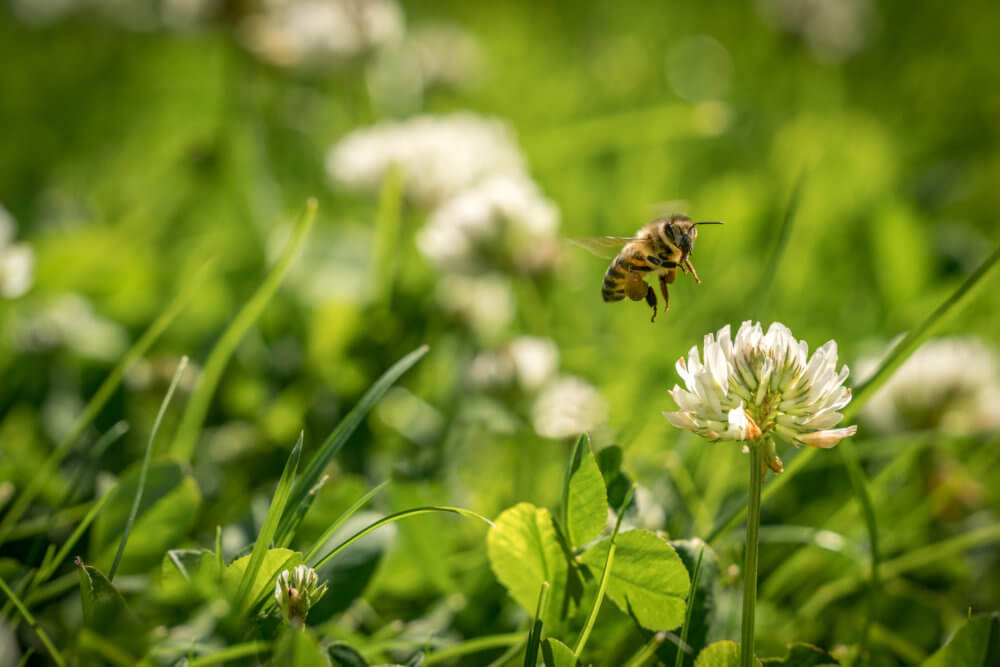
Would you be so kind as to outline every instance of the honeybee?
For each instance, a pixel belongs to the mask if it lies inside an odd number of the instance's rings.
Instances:
[[[692,222],[687,216],[677,214],[658,219],[642,227],[634,237],[603,237],[577,240],[573,242],[600,256],[611,257],[607,253],[608,248],[621,248],[604,275],[602,297],[605,302],[620,301],[627,297],[634,301],[645,300],[652,310],[651,322],[655,321],[657,310],[657,299],[652,286],[645,282],[646,274],[658,274],[660,291],[664,300],[664,311],[669,309],[668,285],[675,281],[677,270],[690,273],[697,283],[701,282],[690,260],[699,225],[724,223],[718,222]]]

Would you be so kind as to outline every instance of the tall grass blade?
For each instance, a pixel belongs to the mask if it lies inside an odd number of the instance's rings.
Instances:
[[[684,623],[677,651],[675,657],[675,667],[682,667],[683,663],[684,655],[691,652],[691,648],[687,641],[691,622],[693,615],[693,611],[703,559],[704,552],[707,545],[703,543],[699,552],[694,571],[692,575],[691,592],[687,604]]]
[[[375,225],[375,235],[373,247],[374,256],[373,261],[376,291],[375,302],[389,308],[397,263],[394,254],[398,251],[404,177],[402,169],[399,165],[394,165],[388,171],[382,182]]]
[[[300,520],[301,516],[297,510],[303,503],[308,502],[309,491],[318,481],[326,468],[356,429],[373,406],[398,379],[428,352],[428,345],[423,345],[398,361],[374,383],[328,437],[306,467],[293,489],[289,501],[290,513],[282,518],[278,533],[291,539],[297,526],[296,517]]]
[[[188,359],[185,355],[180,361],[153,424],[145,451],[136,492],[113,563],[108,574],[108,580],[112,583],[121,559],[138,511],[144,491],[154,441],[164,415],[188,363]]]
[[[371,524],[348,538],[317,561],[314,570],[322,567],[331,559],[343,550],[359,539],[380,527],[401,519],[433,512],[442,512],[458,514],[463,516],[480,520],[490,526],[494,525],[492,521],[470,510],[455,507],[443,506],[425,506],[402,511],[388,516]]]
[[[938,322],[962,301],[974,287],[978,285],[1000,260],[1000,246],[933,312],[933,313],[914,329],[908,332],[880,365],[875,373],[853,391],[853,400],[843,409],[844,421],[849,421],[858,414],[872,394],[887,381],[892,371],[899,367],[927,336],[934,324]],[[762,492],[762,502],[774,495],[802,468],[818,453],[819,449],[809,448],[802,451],[785,467],[785,471],[771,479]],[[746,518],[746,506],[734,511],[719,523],[706,539],[710,543],[718,539]]]
[[[56,555],[46,565],[41,568],[34,584],[31,590],[47,581],[57,568],[60,563],[65,559],[107,502],[112,496],[112,488],[98,500],[80,522],[70,536],[63,544]]]
[[[58,445],[0,522],[0,545],[8,538],[11,530],[40,492],[43,483],[66,457],[83,432],[105,405],[119,385],[127,371],[140,359],[187,305],[198,289],[202,287],[212,263],[208,262],[195,272],[191,278],[137,341],[125,354],[112,370],[74,422],[68,433]]]
[[[297,442],[288,458],[274,494],[267,516],[255,542],[251,557],[239,583],[234,606],[241,613],[245,612],[248,604],[247,599],[273,539],[277,531],[278,523],[286,506],[300,459],[304,435],[300,434]]]
[[[11,590],[3,579],[0,579],[0,588],[13,603],[23,617],[27,620],[29,624],[36,633],[49,653],[54,663],[61,667],[66,664],[50,638],[43,628],[39,625],[37,621],[17,595]]]
[[[322,547],[335,533],[340,526],[371,500],[374,496],[390,483],[386,481],[371,490],[365,494],[354,503],[338,517],[316,541],[312,549],[308,552],[304,558],[304,562],[309,563]]]
[[[597,595],[587,621],[581,633],[573,653],[578,660],[595,625],[606,591],[612,569],[616,547],[615,541],[620,529],[624,514],[631,500],[635,490],[634,484],[626,494],[618,513],[617,520],[610,539],[609,549]]]
[[[786,249],[791,233],[801,200],[807,173],[803,168],[793,187],[778,233],[762,274],[760,282],[757,288],[758,300],[755,319],[761,319],[767,309],[780,262]]]
[[[280,257],[252,297],[246,302],[215,344],[208,356],[196,387],[189,400],[169,453],[174,458],[181,461],[189,461],[193,455],[198,435],[201,429],[217,386],[228,362],[244,335],[259,317],[279,287],[297,255],[315,218],[317,201],[310,198],[295,228],[294,233]]]
[[[549,600],[551,591],[551,584],[547,581],[543,581],[541,586],[533,624],[529,636],[527,644],[524,663],[524,667],[535,667],[537,663],[539,649],[543,627],[543,618],[547,610]]]

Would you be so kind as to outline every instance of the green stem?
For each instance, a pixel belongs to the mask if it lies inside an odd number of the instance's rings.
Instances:
[[[750,489],[748,507],[745,556],[743,607],[741,637],[741,667],[750,667],[754,661],[754,635],[755,609],[757,593],[758,549],[762,483],[765,470],[763,445],[759,443],[750,447]]]

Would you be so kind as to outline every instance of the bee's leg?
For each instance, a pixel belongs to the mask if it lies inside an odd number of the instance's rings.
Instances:
[[[652,287],[647,285],[646,302],[652,309],[652,316],[650,321],[654,323],[657,312],[657,300],[654,291]]]
[[[661,274],[659,278],[660,291],[664,299],[664,311],[669,310],[669,300],[667,275]]]
[[[690,273],[698,284],[702,283],[701,282],[694,268],[689,259],[685,259],[684,264]]]

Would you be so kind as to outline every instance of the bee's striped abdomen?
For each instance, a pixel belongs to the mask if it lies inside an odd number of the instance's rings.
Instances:
[[[614,260],[605,273],[602,286],[602,298],[606,302],[623,300],[625,296],[625,278],[628,270],[624,264],[624,259],[622,255],[618,255]]]

